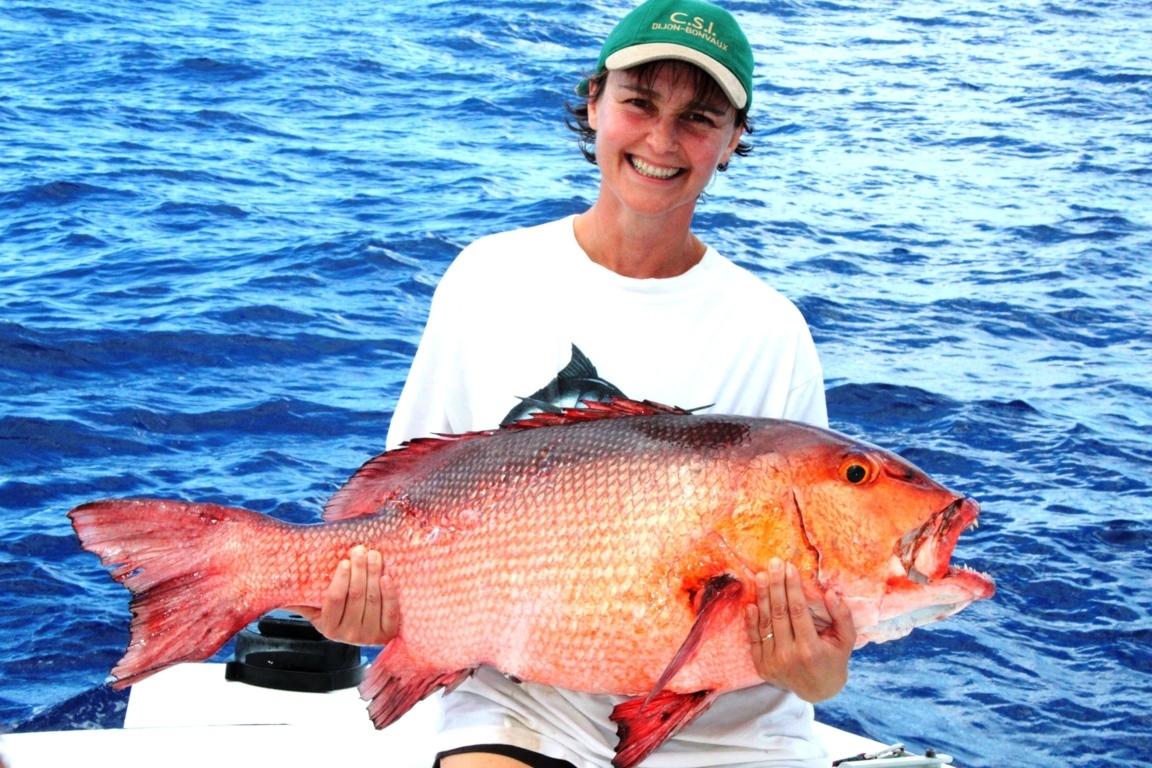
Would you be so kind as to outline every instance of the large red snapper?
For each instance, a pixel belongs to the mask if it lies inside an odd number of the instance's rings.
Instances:
[[[331,574],[352,545],[379,549],[400,596],[400,633],[377,658],[360,689],[375,725],[385,727],[431,691],[456,684],[484,663],[515,677],[582,691],[631,695],[611,716],[618,724],[617,767],[633,766],[727,691],[759,683],[743,631],[743,606],[754,598],[754,575],[777,556],[798,565],[817,621],[827,621],[820,592],[835,588],[851,608],[861,644],[889,640],[994,594],[988,577],[948,565],[957,538],[978,516],[978,505],[939,485],[895,455],[832,431],[780,420],[688,414],[677,409],[620,400],[554,416],[540,416],[490,433],[417,440],[367,462],[327,504],[324,525],[294,526],[248,510],[175,501],[115,500],[88,503],[68,513],[80,539],[132,593],[131,643],[112,673],[121,688],[177,662],[205,660],[247,623],[280,606],[319,605]]]

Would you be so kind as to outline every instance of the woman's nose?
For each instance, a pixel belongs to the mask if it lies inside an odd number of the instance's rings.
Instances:
[[[650,128],[648,139],[649,144],[653,151],[660,153],[667,153],[674,150],[678,141],[677,134],[677,124],[674,116],[656,118]]]

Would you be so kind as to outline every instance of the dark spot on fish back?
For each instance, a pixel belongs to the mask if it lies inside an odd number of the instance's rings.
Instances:
[[[663,417],[639,418],[632,423],[635,429],[650,439],[693,449],[720,448],[739,444],[747,440],[750,430],[747,424],[705,417]]]

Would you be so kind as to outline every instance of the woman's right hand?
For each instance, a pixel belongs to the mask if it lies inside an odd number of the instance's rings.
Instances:
[[[829,591],[824,594],[824,601],[831,623],[823,629],[817,630],[804,592],[800,575],[795,566],[773,557],[768,572],[756,574],[756,602],[748,605],[746,611],[746,628],[754,663],[761,678],[772,685],[792,691],[805,701],[816,703],[829,698],[839,692],[847,682],[849,659],[854,647],[856,632],[851,612],[838,593]]]
[[[397,635],[399,620],[398,598],[395,586],[384,571],[381,554],[374,550],[369,551],[363,546],[356,546],[349,551],[349,557],[339,563],[324,596],[321,608],[294,605],[291,609],[310,620],[321,634],[331,640],[358,645],[384,645]]]

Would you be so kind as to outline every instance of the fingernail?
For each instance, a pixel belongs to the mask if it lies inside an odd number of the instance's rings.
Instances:
[[[346,559],[340,561],[338,567],[343,570],[350,570],[350,561]]]
[[[366,548],[361,545],[357,545],[351,550],[351,555],[355,557],[364,557],[366,552]]]
[[[783,566],[782,560],[778,558],[772,558],[770,561],[769,567],[771,571],[777,572],[781,570]]]
[[[378,551],[372,550],[368,552],[368,559],[369,563],[375,565],[381,563],[381,555]]]
[[[788,563],[786,567],[787,567],[787,575],[792,576],[798,574],[798,570],[792,563]]]

